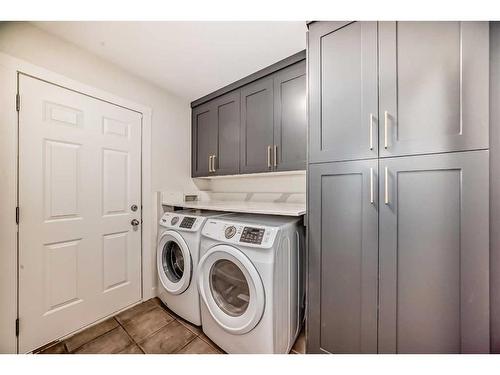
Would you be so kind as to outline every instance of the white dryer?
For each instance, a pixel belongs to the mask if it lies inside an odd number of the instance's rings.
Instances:
[[[201,258],[198,267],[198,289],[202,300],[201,305],[202,325],[204,333],[225,351],[229,353],[288,353],[293,345],[302,324],[304,293],[304,229],[301,218],[261,215],[239,214],[230,214],[222,217],[208,219],[203,228],[200,251]]]
[[[198,264],[201,230],[207,218],[225,214],[213,211],[183,210],[165,213],[160,220],[159,225],[157,251],[157,268],[159,279],[159,297],[170,309],[181,317],[198,326],[201,324],[200,311],[200,302],[196,282],[196,268]]]

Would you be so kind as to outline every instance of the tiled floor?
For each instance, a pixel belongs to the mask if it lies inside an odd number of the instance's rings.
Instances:
[[[201,328],[197,327],[177,316],[165,307],[158,298],[153,298],[122,312],[116,316],[108,319],[79,333],[40,351],[39,354],[111,354],[115,353],[122,354],[167,354],[171,353],[182,354],[223,354],[222,350],[203,334]],[[302,332],[291,353],[305,353],[305,340]]]

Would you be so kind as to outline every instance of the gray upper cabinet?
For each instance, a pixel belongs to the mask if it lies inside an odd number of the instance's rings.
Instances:
[[[333,161],[460,151],[489,148],[489,22],[412,22],[320,22],[311,24],[309,34],[309,159],[311,163]]]
[[[310,124],[309,135],[309,159],[311,163],[318,162],[374,158],[378,156],[378,124],[377,47],[377,22],[320,22],[311,24],[309,34],[309,120]]]
[[[304,61],[278,72],[274,78],[274,131],[273,166],[275,171],[298,170],[306,169],[306,151],[307,127],[306,104],[306,65]]]
[[[380,86],[379,109],[380,136],[379,140],[380,156],[392,156],[456,151],[488,148],[489,102],[489,22],[379,22],[379,66]]]
[[[309,245],[308,280],[308,353],[377,353],[377,288],[378,252],[378,159],[309,165],[309,213],[308,236]]]
[[[215,154],[216,150],[216,141],[214,115],[213,106],[209,103],[193,108],[192,115],[192,177],[207,176],[211,170],[211,156]]]
[[[489,353],[489,338],[489,240],[488,199],[489,179],[488,165],[489,151],[472,151],[470,152],[380,159],[380,198],[379,309],[379,353]]]
[[[205,177],[246,173],[299,170],[306,170],[307,149],[306,70],[305,51],[302,51],[196,101],[192,103],[192,177]]]
[[[215,120],[215,129],[217,142],[216,151],[214,155],[215,159],[213,165],[214,174],[217,175],[239,174],[240,116],[240,91],[238,90],[216,99],[212,102]]]
[[[259,80],[241,89],[241,120],[240,143],[240,172],[247,173],[271,171],[273,168],[272,158],[274,141],[273,140],[273,123],[274,119],[273,104],[273,77],[271,76]]]

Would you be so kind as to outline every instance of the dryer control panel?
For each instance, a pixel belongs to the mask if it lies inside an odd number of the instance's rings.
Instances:
[[[251,224],[235,223],[214,219],[208,219],[202,230],[202,235],[221,242],[226,243],[234,244],[242,246],[261,248],[271,248],[275,240],[279,230],[279,228],[268,226],[263,226]]]
[[[179,230],[192,231],[198,231],[203,223],[204,219],[205,218],[183,214],[174,212],[166,212],[160,220],[159,224],[163,227],[168,228],[174,228]]]
[[[240,242],[243,242],[261,245],[265,231],[265,229],[263,228],[258,228],[245,226],[242,233],[240,238]]]

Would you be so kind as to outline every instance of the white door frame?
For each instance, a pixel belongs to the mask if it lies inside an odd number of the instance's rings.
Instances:
[[[15,215],[17,203],[18,169],[18,113],[16,109],[16,95],[18,88],[18,72],[73,90],[80,93],[124,107],[142,114],[142,126],[141,163],[142,175],[141,188],[142,214],[142,299],[146,300],[154,296],[155,292],[152,275],[153,269],[154,231],[153,225],[156,221],[154,197],[151,188],[151,108],[119,97],[107,92],[76,81],[6,54],[0,53],[0,212],[0,353],[18,353],[18,342],[15,332],[15,323],[18,316],[18,248],[17,243],[18,227],[15,221]]]

